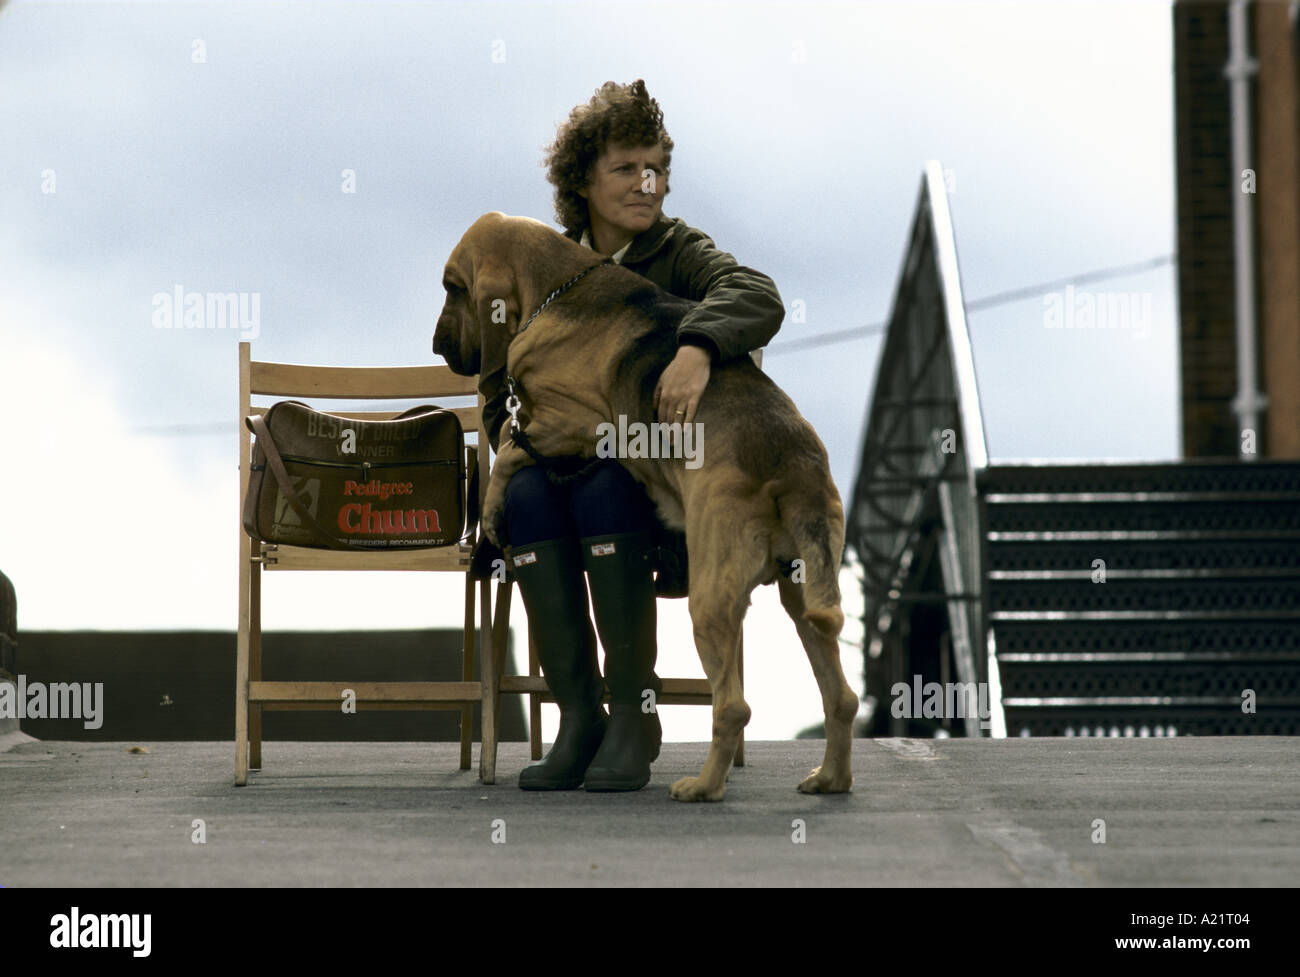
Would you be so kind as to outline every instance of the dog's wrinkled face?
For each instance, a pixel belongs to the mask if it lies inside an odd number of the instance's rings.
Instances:
[[[446,299],[435,329],[432,351],[444,358],[451,369],[458,374],[490,376],[504,368],[507,346],[519,323],[519,303],[518,286],[511,267],[498,256],[510,253],[510,220],[498,212],[483,216],[469,228],[450,256],[444,270],[442,283],[446,292]]]

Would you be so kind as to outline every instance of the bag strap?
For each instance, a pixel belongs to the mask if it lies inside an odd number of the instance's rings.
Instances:
[[[467,489],[465,509],[465,521],[460,541],[464,542],[471,537],[477,528],[480,514],[479,509],[478,488],[479,484],[478,455],[478,449],[472,446],[468,446],[469,457],[467,479]]]
[[[245,425],[256,435],[258,446],[262,448],[272,472],[286,500],[307,526],[313,527],[323,540],[333,540],[335,537],[324,529],[308,509],[292,486],[292,481],[271,436],[263,417],[259,415],[251,415],[245,418]]]

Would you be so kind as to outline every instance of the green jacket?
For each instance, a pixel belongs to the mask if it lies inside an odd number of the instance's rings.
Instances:
[[[661,216],[654,226],[634,238],[620,263],[672,294],[700,303],[682,319],[677,332],[679,344],[699,345],[709,351],[715,363],[737,358],[766,345],[778,331],[785,314],[784,305],[773,281],[766,275],[738,264],[732,254],[719,250],[708,236],[679,219]],[[506,395],[504,387],[485,404],[483,419],[492,443],[497,446],[500,428],[507,416],[504,406]],[[581,230],[566,232],[568,238],[579,241]]]

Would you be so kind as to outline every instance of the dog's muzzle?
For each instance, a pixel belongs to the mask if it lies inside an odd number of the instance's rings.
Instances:
[[[453,334],[453,330],[445,330],[440,327],[435,330],[432,341],[432,350],[434,354],[442,357],[453,372],[462,375],[475,375],[478,371],[478,363],[469,364],[462,359],[460,347]]]

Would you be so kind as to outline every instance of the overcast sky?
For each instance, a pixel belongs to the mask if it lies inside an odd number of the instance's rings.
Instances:
[[[603,81],[645,79],[676,144],[666,208],[775,281],[788,307],[802,300],[807,322],[785,324],[763,363],[823,436],[842,497],[850,494],[879,337],[782,352],[781,342],[881,321],[888,315],[925,161],[945,166],[966,300],[1172,253],[1175,244],[1170,3],[638,3],[551,3],[11,3],[0,15],[0,390],[6,420],[0,566],[16,583],[20,629],[228,629],[236,626],[237,460],[236,330],[158,330],[152,321],[154,295],[175,290],[256,293],[261,304],[255,358],[340,365],[425,364],[441,299],[440,269],[467,225],[489,209],[555,221],[541,157],[558,124]],[[1120,331],[1048,329],[1044,293],[969,315],[989,451],[994,458],[1171,458],[1179,456],[1175,272],[1168,266],[1079,288],[1137,294],[1151,318]],[[375,600],[390,608],[384,626],[454,626],[459,612],[452,579],[283,573],[268,581],[267,628],[369,628]],[[815,683],[772,588],[762,589],[750,616],[746,677],[757,738],[783,737],[820,717]],[[661,602],[661,674],[700,674],[682,601]],[[669,739],[708,739],[707,710],[674,711]],[[355,171],[355,193],[342,193],[343,170]]]

